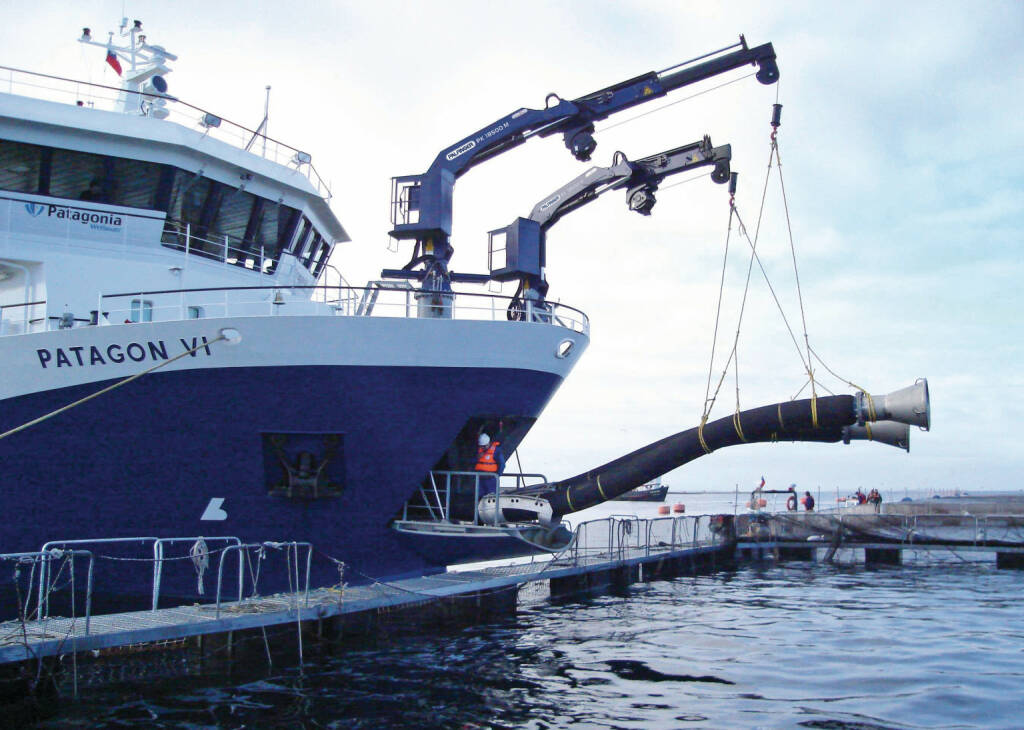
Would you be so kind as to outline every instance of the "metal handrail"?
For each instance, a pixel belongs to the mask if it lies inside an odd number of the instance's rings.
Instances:
[[[163,564],[164,560],[163,545],[179,542],[215,541],[232,541],[238,545],[243,544],[239,537],[231,536],[218,536],[212,537],[194,536],[189,537],[161,538],[156,540],[153,547],[154,553],[154,571],[152,601],[152,611],[156,611],[158,607],[160,589],[162,581]],[[241,552],[239,558],[239,580],[241,584],[243,576],[243,565]]]
[[[43,545],[40,552],[44,552],[61,546],[93,544],[93,545],[106,544],[154,541],[160,539],[155,537],[130,537],[126,538],[99,538],[53,541],[48,542]],[[44,578],[47,572],[47,563],[42,563],[40,570],[40,580],[39,595],[40,611],[49,613],[48,594],[44,597]]]
[[[294,165],[296,170],[307,166],[308,172],[304,174],[320,196],[329,201],[332,196],[329,187],[310,162],[303,161],[309,154],[276,139],[171,96],[150,93],[41,73],[0,65],[0,70],[9,72],[8,91],[13,94],[15,85],[14,74],[22,74],[26,76],[69,84],[71,88],[59,88],[47,87],[20,81],[19,86],[45,90],[63,95],[70,95],[79,106],[82,87],[102,92],[115,92],[116,96],[96,94],[98,99],[114,104],[121,95],[136,96],[142,102],[149,100],[161,100],[167,102],[169,111],[197,125],[213,116],[220,121],[220,126],[214,127],[204,125],[204,135],[215,137],[222,141],[247,151],[253,139],[263,139],[262,153],[257,155],[285,166]],[[193,114],[178,111],[179,107],[190,110]],[[40,95],[33,98],[44,98]]]
[[[11,304],[0,305],[0,314],[3,310],[10,309],[33,306],[46,304],[46,300],[40,300],[42,301],[26,302]]]
[[[73,578],[73,562],[75,557],[88,557],[88,566],[86,592],[85,635],[90,633],[91,608],[95,557],[90,550],[63,550],[55,548],[36,552],[24,552],[0,554],[0,561],[9,560],[15,560],[21,562],[28,561],[40,564],[39,578],[40,582],[37,606],[38,620],[48,619],[49,593],[48,579],[44,569],[50,562],[70,555],[72,559],[72,565],[71,569]],[[27,594],[31,595],[32,587],[30,578]],[[27,620],[27,615],[22,615],[21,620]],[[75,589],[72,583],[72,591]]]
[[[221,610],[221,600],[223,580],[223,568],[227,558],[227,554],[233,550],[239,551],[252,549],[292,547],[296,549],[296,598],[298,590],[298,576],[297,557],[299,545],[307,547],[305,587],[304,592],[305,607],[309,607],[310,582],[312,554],[314,549],[312,543],[301,541],[278,542],[269,541],[260,543],[248,543],[228,546],[222,553],[218,565],[215,617],[219,619]],[[243,602],[244,584],[243,576],[240,576],[238,596],[238,603]],[[291,565],[287,566],[290,575]],[[254,596],[257,588],[254,584]],[[297,604],[294,610],[298,610]]]
[[[241,267],[264,274],[271,274],[279,261],[279,256],[268,256],[264,246],[237,236],[224,233],[210,234],[203,236],[192,233],[192,224],[167,217],[159,240],[162,247],[183,251],[187,257],[195,256]],[[251,261],[252,265],[246,265]]]
[[[382,294],[401,294],[404,301],[386,304],[393,308],[382,315],[403,318],[418,318],[416,310],[406,300],[410,292],[405,290],[377,289],[373,287],[340,287],[320,285],[220,287],[204,287],[185,289],[140,290],[98,295],[97,311],[105,311],[104,300],[169,296],[177,300],[166,304],[154,303],[153,311],[177,311],[177,315],[155,320],[186,319],[187,306],[223,307],[223,316],[231,316],[232,309],[247,308],[240,316],[260,316],[258,310],[267,307],[264,316],[288,315],[297,305],[329,305],[332,311],[324,316],[360,316],[350,305],[358,299],[356,292],[378,292]],[[480,303],[480,306],[467,305],[451,306],[452,318],[504,320],[507,306],[494,306],[494,302],[510,302],[512,298],[499,295],[468,292],[452,292],[451,297]],[[590,332],[590,320],[584,312],[568,305],[551,303],[553,311],[561,314],[542,320],[535,318],[533,323],[562,328],[585,335]],[[328,292],[334,293],[339,291],[349,293],[343,304],[327,298]],[[238,299],[230,296],[246,292],[264,293],[265,297],[249,299]],[[130,307],[106,311],[116,321],[122,313],[130,313]],[[309,298],[283,297],[285,292],[310,292]],[[204,295],[218,294],[216,301],[195,298]],[[294,315],[310,315],[307,310],[295,311]],[[318,293],[323,293],[323,301],[313,298]],[[371,316],[369,311],[361,315]]]

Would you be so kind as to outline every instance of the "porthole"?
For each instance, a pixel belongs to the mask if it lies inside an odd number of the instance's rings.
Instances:
[[[562,341],[557,345],[555,355],[557,358],[562,359],[566,358],[573,352],[576,342],[570,338]]]

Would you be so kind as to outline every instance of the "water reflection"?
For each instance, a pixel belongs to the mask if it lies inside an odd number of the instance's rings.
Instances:
[[[1010,727],[1018,725],[1019,680],[1024,671],[1023,628],[1018,613],[1021,573],[961,562],[944,566],[909,565],[881,570],[796,563],[743,568],[733,572],[638,585],[627,597],[604,596],[571,604],[527,603],[515,617],[479,626],[386,625],[372,638],[350,642],[299,667],[270,666],[255,660],[226,672],[134,682],[130,677],[84,689],[81,703],[64,702],[42,727],[538,728],[785,727],[827,728]]]

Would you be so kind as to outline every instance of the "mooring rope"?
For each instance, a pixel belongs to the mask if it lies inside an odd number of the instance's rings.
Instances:
[[[80,405],[140,378],[199,350],[218,342],[228,340],[228,336],[222,331],[215,339],[205,342],[174,357],[164,361],[148,369],[128,377],[92,394],[64,406],[33,420],[0,434],[0,440],[38,424]]]

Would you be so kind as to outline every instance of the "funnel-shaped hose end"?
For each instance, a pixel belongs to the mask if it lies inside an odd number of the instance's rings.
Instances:
[[[881,396],[870,396],[862,391],[855,396],[855,411],[858,426],[869,422],[889,420],[917,426],[926,431],[930,429],[930,399],[927,379],[921,378],[912,386]]]
[[[842,430],[843,443],[848,445],[852,440],[869,440],[897,447],[909,452],[909,425],[895,421],[887,420],[873,423],[868,422],[862,425],[845,426]]]

